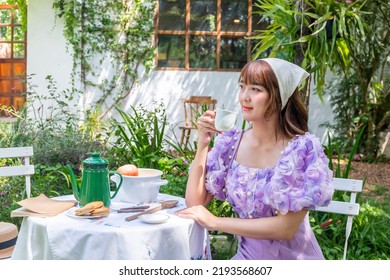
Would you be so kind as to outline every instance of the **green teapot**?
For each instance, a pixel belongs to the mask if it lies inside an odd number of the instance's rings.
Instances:
[[[71,166],[68,163],[67,167],[69,170],[73,191],[74,196],[81,206],[83,206],[90,202],[95,201],[103,201],[105,207],[109,207],[111,203],[111,199],[115,198],[122,184],[123,178],[121,174],[116,171],[108,171],[108,165],[107,161],[101,158],[99,152],[94,152],[90,154],[91,156],[83,161],[82,181],[80,188],[79,186]],[[116,174],[120,177],[119,183],[116,184],[116,188],[115,192],[111,196],[109,178],[109,174]]]

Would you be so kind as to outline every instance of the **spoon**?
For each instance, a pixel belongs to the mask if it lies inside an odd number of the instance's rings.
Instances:
[[[155,212],[164,209],[171,208],[175,207],[178,203],[178,200],[165,200],[167,201],[162,201],[160,205],[157,206],[146,210],[140,213],[135,214],[131,216],[129,216],[124,219],[127,221],[131,221],[136,219],[140,216],[146,214],[154,213]]]

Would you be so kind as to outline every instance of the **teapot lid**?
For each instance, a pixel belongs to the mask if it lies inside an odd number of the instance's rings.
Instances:
[[[98,152],[94,152],[90,153],[91,157],[88,158],[83,161],[83,166],[86,167],[106,167],[108,166],[108,162],[107,161],[100,157],[100,153]]]

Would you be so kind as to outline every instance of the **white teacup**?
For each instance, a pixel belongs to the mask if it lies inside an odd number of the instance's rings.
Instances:
[[[237,117],[237,113],[233,111],[228,110],[221,108],[217,108],[216,110],[215,123],[215,127],[218,131],[225,132],[230,131],[234,126],[236,122]]]

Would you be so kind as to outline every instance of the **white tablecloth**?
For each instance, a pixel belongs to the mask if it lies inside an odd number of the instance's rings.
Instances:
[[[146,224],[137,219],[129,222],[125,222],[125,218],[133,213],[119,213],[112,211],[108,217],[93,219],[80,219],[69,217],[65,212],[54,217],[44,218],[30,217],[23,220],[12,259],[52,259],[63,260],[67,259],[74,260],[84,259],[89,260],[131,260],[139,260],[210,259],[210,252],[208,236],[208,232],[192,220],[177,217],[173,212],[185,207],[184,199],[159,193],[158,200],[177,199],[180,203],[174,208],[160,211],[169,214],[168,221],[158,224]]]

